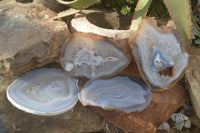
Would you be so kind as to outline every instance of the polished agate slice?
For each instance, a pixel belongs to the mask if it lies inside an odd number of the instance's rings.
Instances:
[[[114,42],[104,37],[98,36],[98,35],[82,33],[75,33],[65,42],[65,46],[61,54],[61,63],[66,72],[68,72],[71,76],[78,77],[86,77],[90,79],[94,79],[102,77],[110,77],[125,68],[129,63],[129,57],[125,54],[120,46]]]
[[[135,111],[140,111],[146,108],[149,104],[151,100],[151,92],[150,88],[140,81],[131,76],[116,76],[111,79],[104,80],[102,79],[98,79],[90,81],[85,85],[79,94],[79,100],[84,106],[88,105],[101,107],[105,109],[115,109],[124,111],[128,113]]]
[[[149,20],[143,20],[140,24],[138,31],[137,31],[131,36],[129,40],[130,44],[133,49],[133,51],[132,52],[136,60],[136,62],[141,73],[141,74],[144,78],[144,80],[155,88],[168,88],[171,84],[176,82],[181,76],[186,68],[188,64],[189,55],[184,51],[175,35],[168,31],[170,31],[171,30],[166,30],[167,28],[166,27],[164,32],[161,28],[158,28],[154,22]]]
[[[10,85],[7,91],[7,97],[10,102],[17,108],[26,112],[38,115],[42,115],[46,116],[57,115],[67,111],[73,107],[76,103],[78,100],[78,94],[79,90],[76,84],[77,80],[74,78],[69,77],[63,70],[57,69],[39,69],[32,71],[17,79],[14,83]]]

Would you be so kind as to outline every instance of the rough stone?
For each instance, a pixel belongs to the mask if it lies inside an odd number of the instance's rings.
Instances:
[[[38,116],[26,113],[16,108],[9,103],[6,97],[6,91],[7,87],[16,79],[3,76],[1,73],[0,78],[0,128],[0,132],[3,133],[57,133],[70,133],[91,132],[95,132],[100,130],[103,129],[103,119],[99,117],[84,107],[79,103],[71,110],[61,115],[55,116],[51,116],[47,117],[43,116]]]
[[[16,2],[12,0],[9,3],[8,0],[0,2],[0,62],[0,73],[3,73],[11,75],[19,75],[24,73],[36,67],[39,67],[54,61],[55,58],[59,55],[61,47],[65,40],[70,34],[67,26],[64,22],[58,21],[52,21],[51,16],[56,13],[46,8],[39,4],[30,3],[28,4],[23,4]]]
[[[64,5],[57,2],[57,0],[33,0],[34,3],[39,3],[52,10],[56,12],[59,12],[67,9],[67,6]]]
[[[152,100],[150,104],[147,108],[140,112],[135,112],[129,113],[129,114],[117,111],[104,110],[100,108],[88,106],[89,109],[101,116],[106,120],[114,125],[119,128],[128,133],[155,133],[157,129],[163,122],[167,121],[172,113],[173,113],[180,107],[184,104],[187,98],[186,92],[184,88],[180,85],[176,84],[168,90],[159,92],[152,92]],[[143,79],[138,75],[139,73],[135,63],[131,63],[129,67],[123,71],[122,70],[121,74],[125,74],[132,75],[138,78],[139,79]]]
[[[185,76],[186,82],[186,86],[188,90],[193,107],[196,114],[199,119],[200,119],[200,68],[199,70],[200,66],[200,48],[194,47],[192,47],[190,53],[190,57],[189,66],[186,72]]]

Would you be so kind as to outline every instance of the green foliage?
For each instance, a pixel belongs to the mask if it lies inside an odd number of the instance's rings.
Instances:
[[[171,115],[170,118],[175,122],[175,126],[178,130],[182,130],[183,127],[190,128],[191,127],[191,123],[187,116],[183,115],[185,114],[179,113],[175,113]]]
[[[76,13],[83,9],[93,5],[97,3],[98,2],[100,1],[98,0],[75,0],[71,1],[57,0],[59,3],[66,5],[69,7],[71,7],[71,8],[65,11],[59,13],[52,17],[53,20],[63,17],[75,14]]]
[[[120,14],[125,15],[129,15],[133,13],[134,11],[135,4],[137,0],[102,0],[101,2],[102,6],[108,8],[106,9],[111,9]]]
[[[176,26],[178,31],[180,32],[181,42],[185,47],[188,51],[191,43],[190,41],[192,37],[193,33],[192,32],[192,27],[191,13],[190,0],[163,0],[170,14],[170,15],[175,23]]]
[[[167,9],[164,4],[162,0],[153,0],[149,8],[149,10],[147,14],[147,16],[161,18],[170,18],[170,16]]]
[[[193,43],[200,46],[200,31],[197,29],[199,28],[197,24],[196,25],[194,18],[193,21],[193,25],[194,33],[192,37],[193,41]]]
[[[56,0],[60,3],[66,5],[72,8],[79,9],[87,8],[88,7],[97,3],[98,2],[100,1],[98,0],[78,0],[68,1],[70,0],[66,1],[62,0]]]
[[[169,12],[171,17],[174,21],[179,32],[180,33],[181,43],[185,46],[186,50],[189,50],[190,46],[190,41],[192,37],[193,33],[192,32],[191,13],[190,4],[190,0],[163,0],[163,1],[167,8]],[[132,30],[136,30],[138,27],[138,25],[142,19],[146,16],[146,12],[147,12],[152,1],[153,0],[139,0],[136,7],[135,12],[131,25],[130,29]],[[157,7],[158,6],[154,7],[157,8]]]
[[[128,6],[124,6],[123,8],[122,6],[121,13],[122,15],[126,15],[131,13],[131,8]]]
[[[144,17],[145,17],[149,7],[152,1],[153,0],[139,0],[135,9],[134,16],[131,23],[130,29],[133,30],[137,30],[138,26],[138,25]]]
[[[52,17],[53,20],[55,20],[59,18],[61,18],[67,16],[72,15],[79,12],[81,10],[77,9],[71,8],[69,9],[59,13]]]

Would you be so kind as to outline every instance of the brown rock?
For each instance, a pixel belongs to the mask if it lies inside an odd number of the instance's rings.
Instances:
[[[104,110],[100,108],[96,107],[89,107],[89,109],[101,116],[105,118],[105,120],[106,120],[114,125],[119,128],[128,133],[155,133],[157,129],[161,124],[169,119],[170,115],[176,111],[179,107],[183,105],[187,98],[185,89],[181,86],[177,84],[176,84],[168,90],[160,92],[152,92],[152,100],[150,104],[147,108],[140,112],[133,112],[129,114],[123,113],[124,112],[114,111]],[[131,65],[120,74],[123,74],[132,75],[140,79],[142,78],[139,74],[138,76],[138,71],[137,67],[135,63],[131,63]]]
[[[0,127],[0,133],[70,133],[91,132],[95,132],[100,130],[103,129],[103,119],[95,115],[95,114],[88,110],[79,103],[71,110],[61,115],[55,116],[43,117],[45,116],[38,116],[26,113],[16,108],[9,103],[6,97],[6,90],[9,84],[11,84],[14,80],[14,78],[10,78],[2,75],[0,75]]]
[[[19,75],[32,69],[36,67],[39,67],[54,61],[55,58],[59,56],[60,49],[65,40],[68,36],[70,34],[67,26],[64,22],[58,21],[52,21],[51,16],[55,13],[39,4],[21,4],[14,1],[8,2],[2,0],[2,4],[0,1],[0,22],[1,20],[0,27],[0,73],[5,73],[11,75]]]
[[[195,113],[200,120],[200,53],[199,55],[200,51],[200,48],[194,47],[192,47],[190,51],[190,55],[191,55],[190,57],[189,66],[186,72],[185,76],[186,82],[186,86],[188,90],[190,97]]]

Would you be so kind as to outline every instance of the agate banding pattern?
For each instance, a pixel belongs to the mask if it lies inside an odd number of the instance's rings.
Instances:
[[[116,76],[111,79],[104,80],[102,79],[98,79],[90,81],[86,84],[79,94],[79,99],[83,105],[88,105],[101,107],[105,109],[114,109],[123,111],[129,113],[135,111],[140,111],[146,108],[150,102],[151,100],[151,92],[150,88],[140,81],[131,76]]]
[[[114,42],[107,38],[92,34],[80,33],[75,33],[65,42],[65,46],[62,51],[61,56],[61,63],[66,72],[70,74],[71,76],[76,77],[85,77],[89,79],[95,79],[105,77],[110,77],[114,75],[126,67],[129,63],[129,58],[120,46]]]
[[[27,73],[21,77],[16,80],[15,82],[10,85],[7,91],[7,96],[9,101],[15,106],[19,109],[24,111],[30,113],[38,115],[44,115],[48,116],[53,115],[57,115],[65,112],[72,108],[76,103],[78,100],[78,94],[79,90],[76,84],[77,84],[77,80],[74,78],[69,77],[63,70],[57,69],[38,69]]]
[[[188,64],[189,56],[183,49],[180,43],[176,37],[175,35],[170,32],[163,32],[162,29],[158,28],[155,23],[154,23],[150,20],[143,20],[140,24],[140,26],[137,32],[136,32],[130,37],[129,42],[133,50],[132,52],[134,56],[140,72],[144,79],[149,84],[154,87],[163,88],[168,88],[171,84],[176,82],[181,76],[184,72]]]

